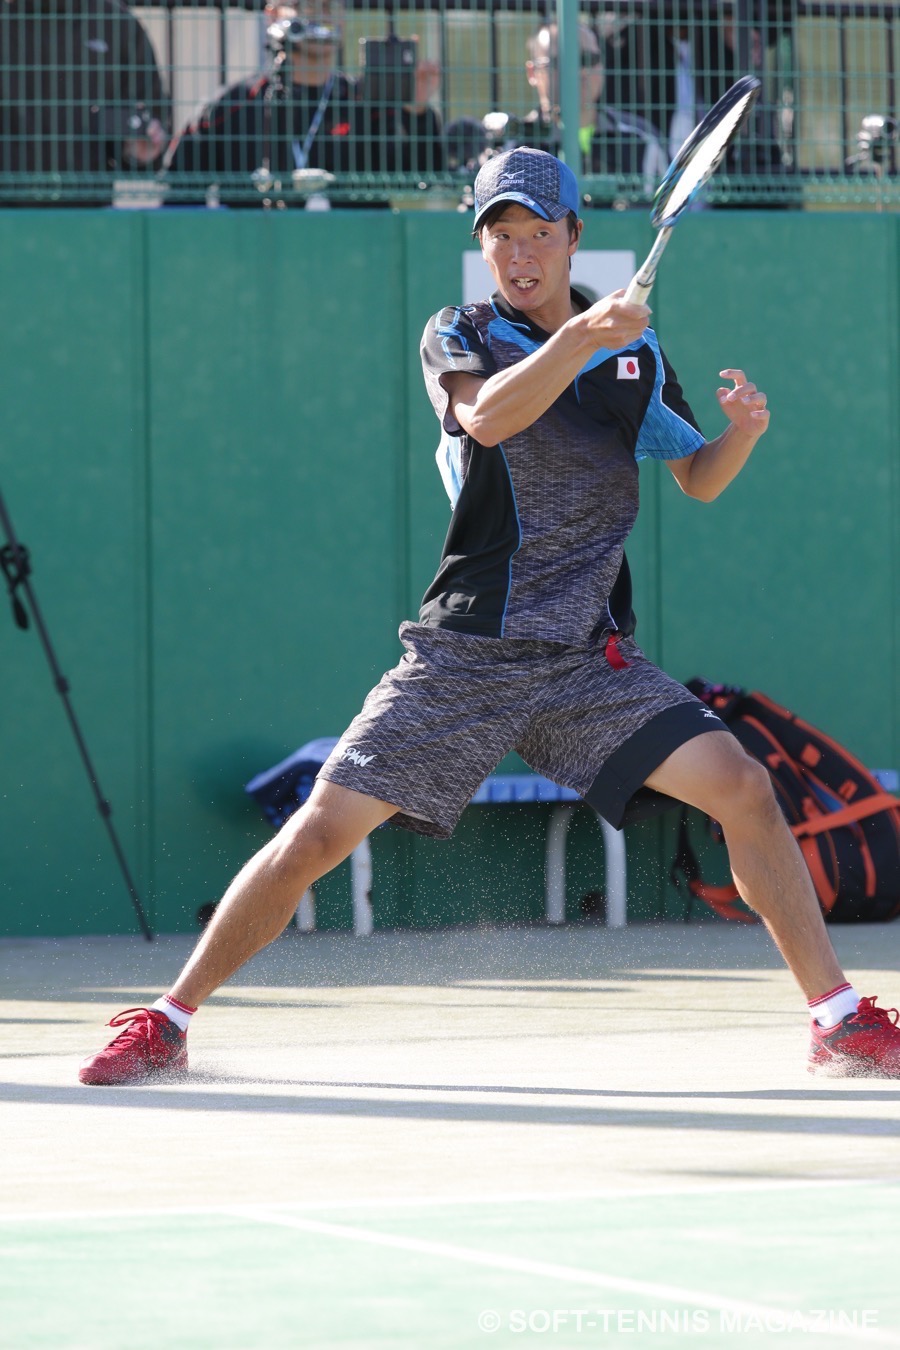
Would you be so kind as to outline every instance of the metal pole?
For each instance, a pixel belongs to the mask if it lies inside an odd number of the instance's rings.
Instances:
[[[566,835],[576,807],[559,805],[553,808],[548,826],[545,849],[545,919],[548,924],[560,925],[565,923],[566,859]]]
[[[581,159],[579,141],[580,109],[580,83],[579,5],[577,0],[557,0],[558,48],[558,74],[560,85],[560,111],[562,123],[562,157],[576,175],[580,176]]]
[[[17,592],[20,588],[26,599],[52,673],[54,685],[61,698],[95,797],[97,808],[105,824],[144,937],[151,942],[153,938],[140,898],[135,887],[122,849],[111,819],[112,811],[110,803],[104,797],[69,697],[69,683],[60,669],[37,601],[28,579],[31,569],[27,551],[18,541],[0,492],[0,521],[8,543],[0,552],[0,558],[12,601],[14,620],[19,628],[28,628],[28,614]]]

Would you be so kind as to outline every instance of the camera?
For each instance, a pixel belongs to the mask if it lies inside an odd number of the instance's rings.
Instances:
[[[97,136],[114,144],[147,138],[153,115],[143,104],[137,104],[132,107],[102,105],[95,111]]]
[[[848,170],[858,173],[882,176],[896,172],[900,137],[900,126],[893,116],[881,114],[864,115],[856,137],[857,151],[846,160],[845,166]]]
[[[895,156],[898,137],[898,124],[895,118],[889,115],[871,114],[863,118],[857,137],[859,151],[877,165],[883,165]]]
[[[471,176],[491,157],[521,144],[524,130],[518,118],[502,112],[489,112],[481,119],[462,117],[448,124],[445,129],[445,146],[448,169],[456,175]]]
[[[92,110],[95,119],[92,130],[97,144],[103,147],[107,169],[128,169],[148,166],[162,152],[164,139],[162,130],[153,112],[141,102],[130,106],[102,105]]]
[[[149,130],[153,117],[150,111],[143,105],[139,104],[126,115],[124,123],[124,138],[130,140],[149,139]]]
[[[268,46],[274,53],[282,53],[302,42],[339,44],[341,35],[337,28],[326,24],[295,15],[291,17],[280,18],[267,27]]]

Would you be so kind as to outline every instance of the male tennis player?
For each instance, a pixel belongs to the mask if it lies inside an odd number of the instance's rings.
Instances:
[[[627,802],[643,784],[694,806],[722,823],[738,892],[763,918],[808,1000],[813,1017],[809,1069],[836,1074],[900,1077],[898,1014],[857,996],[838,966],[804,862],[774,797],[768,776],[709,709],[648,661],[634,642],[630,584],[623,546],[638,511],[638,458],[661,458],[687,495],[710,502],[737,476],[769,422],[765,396],[737,368],[720,372],[732,384],[717,391],[727,429],[706,442],[648,323],[649,310],[615,294],[591,305],[569,286],[569,268],[582,233],[577,182],[565,164],[541,150],[517,149],[490,160],[476,176],[474,228],[497,288],[490,300],[442,311],[428,325],[421,345],[426,385],[445,434],[440,460],[455,505],[441,563],[416,622],[400,628],[407,654],[376,686],[321,771],[309,801],[235,878],[173,989],[149,1009],[130,1009],[110,1022],[124,1031],[79,1070],[84,1084],[125,1084],[187,1069],[186,1030],[195,1009],[251,956],[282,932],[305,889],[349,854],[371,830],[387,820],[426,834],[448,837],[473,793],[506,752],[515,748],[534,769],[577,791],[615,826],[621,823]]]

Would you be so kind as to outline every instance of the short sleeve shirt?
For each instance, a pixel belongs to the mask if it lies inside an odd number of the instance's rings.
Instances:
[[[484,447],[463,431],[451,412],[444,377],[459,372],[487,378],[535,353],[550,336],[496,293],[489,300],[441,311],[430,320],[420,346],[426,387],[443,431],[437,460],[454,509],[437,576],[423,599],[420,622],[482,636],[545,640],[579,645],[605,627],[618,627],[611,596],[623,565],[624,545],[638,512],[638,459],[674,459],[694,453],[705,441],[674,373],[650,328],[627,349],[596,351],[562,395],[531,425],[497,446]],[[589,302],[573,291],[574,302],[583,309]]]

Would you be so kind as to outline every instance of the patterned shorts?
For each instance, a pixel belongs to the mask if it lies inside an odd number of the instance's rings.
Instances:
[[[543,641],[490,639],[405,622],[399,632],[407,653],[373,690],[319,773],[327,780],[399,807],[394,823],[433,837],[449,838],[473,793],[509,751],[515,749],[533,770],[577,792],[614,826],[620,826],[628,800],[658,765],[681,744],[708,730],[727,730],[722,722],[683,686],[651,664],[631,638],[620,638],[617,649],[626,663],[615,669],[605,657],[605,640],[582,649]]]

